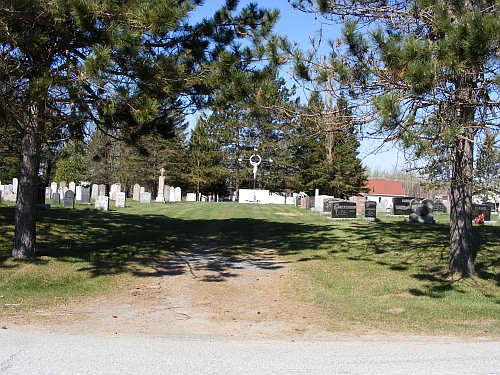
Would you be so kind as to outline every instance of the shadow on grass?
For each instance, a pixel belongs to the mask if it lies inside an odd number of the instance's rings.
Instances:
[[[218,282],[237,276],[240,269],[250,267],[262,269],[277,269],[283,265],[271,255],[272,250],[281,255],[290,255],[302,262],[340,257],[351,261],[370,262],[386,268],[388,272],[410,272],[419,282],[419,288],[408,291],[416,296],[425,295],[438,298],[441,294],[453,288],[453,284],[442,274],[447,269],[449,229],[447,224],[423,225],[392,221],[375,223],[358,222],[338,223],[325,220],[310,223],[300,222],[285,222],[248,218],[233,218],[221,220],[187,220],[154,214],[136,214],[88,209],[70,210],[56,209],[38,213],[37,259],[41,263],[46,256],[69,262],[84,262],[88,265],[80,269],[89,271],[94,275],[129,273],[139,276],[179,275],[188,273],[205,281]],[[500,285],[498,246],[500,227],[474,227],[475,245],[478,251],[476,266],[479,277],[494,280]],[[0,267],[6,267],[5,260],[9,258],[11,243],[4,239],[13,237],[13,209],[2,207],[0,211]],[[310,251],[318,251],[314,256]]]

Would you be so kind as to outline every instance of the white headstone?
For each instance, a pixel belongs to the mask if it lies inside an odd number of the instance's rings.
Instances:
[[[187,201],[191,202],[196,201],[196,193],[187,193],[186,196],[186,201]]]
[[[73,193],[76,193],[76,186],[75,181],[74,183],[73,181],[69,183],[69,190],[73,191]]]
[[[18,189],[18,178],[13,178],[12,180],[13,190],[12,190],[15,195],[17,195]]]
[[[97,184],[92,184],[91,197],[92,199],[96,200],[99,195],[98,193],[99,187]]]
[[[182,200],[182,196],[181,189],[180,187],[176,187],[174,190],[174,198],[176,202],[180,202]]]
[[[159,178],[158,191],[157,197],[156,198],[156,202],[163,203],[165,202],[164,195],[164,181],[165,179],[164,175],[165,169],[163,168],[160,169],[161,174]]]
[[[81,201],[82,195],[82,186],[78,185],[79,186],[76,186],[75,198],[77,201]]]
[[[109,210],[109,197],[105,196],[98,196],[96,200],[95,198],[95,209],[100,210]]]
[[[114,184],[112,185],[111,186],[110,195],[110,199],[112,200],[116,200],[116,193],[121,192],[121,184]]]
[[[140,196],[141,188],[139,184],[135,184],[133,187],[133,199],[134,201],[138,201],[140,200]]]
[[[56,182],[52,182],[51,185],[51,198],[52,196],[52,195],[58,191],[58,186]]]
[[[126,196],[125,192],[117,192],[115,198],[115,207],[126,207]]]
[[[143,192],[141,193],[140,194],[140,203],[143,204],[151,204],[151,193],[147,192]]]

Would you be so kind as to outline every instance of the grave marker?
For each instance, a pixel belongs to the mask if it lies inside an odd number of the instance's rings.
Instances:
[[[484,216],[484,220],[486,221],[490,221],[491,219],[491,209],[490,205],[484,204],[477,204],[473,203],[472,206],[472,219],[474,220],[479,214],[483,214]]]
[[[140,203],[143,204],[151,204],[151,193],[149,192],[142,192],[140,195]]]
[[[96,200],[99,195],[99,186],[96,184],[92,184],[91,198],[95,200]]]
[[[411,203],[414,198],[412,197],[397,197],[393,198],[393,214],[396,215],[411,215],[413,212],[411,208]]]
[[[140,201],[140,194],[141,186],[138,184],[134,184],[133,189],[133,200],[136,201]]]
[[[365,212],[364,217],[370,219],[375,219],[377,214],[377,203],[373,201],[366,201],[365,204]]]
[[[58,192],[54,192],[53,194],[52,192],[52,204],[60,204],[60,194]]]
[[[90,204],[90,188],[88,187],[82,187],[81,190],[81,203],[86,204]]]
[[[66,209],[73,209],[74,207],[74,201],[75,195],[73,191],[68,189],[65,193],[64,196],[64,206],[62,206]]]
[[[96,200],[95,198],[95,209],[98,210],[105,210],[105,211],[109,210],[109,197],[105,196],[98,196]]]
[[[355,218],[357,217],[356,208],[356,204],[355,202],[343,201],[337,201],[332,204],[331,218],[335,218],[339,219],[341,218],[346,219]]]
[[[126,196],[125,192],[117,192],[115,198],[115,207],[126,207]]]

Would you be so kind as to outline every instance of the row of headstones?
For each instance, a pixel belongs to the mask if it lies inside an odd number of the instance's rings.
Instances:
[[[61,200],[64,199],[65,193],[69,190],[73,191],[75,195],[77,201],[85,200],[87,196],[84,192],[89,191],[89,199],[91,198],[95,200],[99,196],[106,196],[107,190],[107,186],[103,184],[95,184],[81,183],[77,186],[75,182],[70,182],[67,187],[65,181],[61,181],[58,186],[57,182],[52,182],[50,186],[46,188],[46,198],[51,199],[55,193],[59,194]],[[116,200],[116,194],[121,192],[121,184],[112,184],[111,187],[109,196],[110,200]],[[86,203],[90,203],[90,200],[83,202]]]
[[[3,185],[0,184],[0,197],[2,200],[15,202],[17,199],[18,180],[17,178],[13,178],[11,184]]]
[[[159,195],[161,198],[161,203],[180,202],[182,199],[182,191],[180,187],[176,187],[165,185],[163,191],[163,196]],[[142,187],[138,184],[133,185],[133,200],[139,202],[143,204],[151,204],[152,197],[150,192],[146,192],[144,187]],[[155,201],[160,202],[158,199]]]
[[[73,191],[68,189],[64,194],[63,203],[63,208],[68,209],[73,209],[75,205],[76,195]],[[97,196],[95,200],[95,209],[100,210],[109,210],[109,196]],[[115,196],[115,207],[126,207],[126,196],[125,192],[118,192]],[[90,203],[90,188],[82,188],[82,203]],[[52,193],[52,204],[60,204],[60,197],[59,193]]]

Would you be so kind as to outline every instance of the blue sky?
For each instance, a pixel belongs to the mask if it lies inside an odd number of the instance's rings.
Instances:
[[[320,24],[312,14],[307,14],[293,9],[287,0],[240,0],[240,8],[251,2],[258,3],[260,7],[269,8],[276,8],[280,10],[281,16],[275,27],[275,32],[282,35],[286,35],[291,42],[297,42],[300,48],[304,50],[308,49],[311,37],[317,37]],[[397,152],[393,147],[387,147],[376,152],[374,151],[379,149],[379,143],[372,141],[364,141],[359,149],[360,153],[359,156],[362,160],[363,164],[371,168],[390,171],[395,168],[400,169],[403,167],[404,161],[402,154]],[[223,0],[205,0],[205,4],[195,11],[194,16],[202,18],[212,16],[216,10],[220,8],[224,2]],[[324,34],[323,37],[327,39],[334,39],[341,36],[341,27],[337,25],[332,25],[323,27]],[[327,47],[327,41],[323,39],[323,46]],[[287,77],[286,71],[284,71],[282,76]]]

